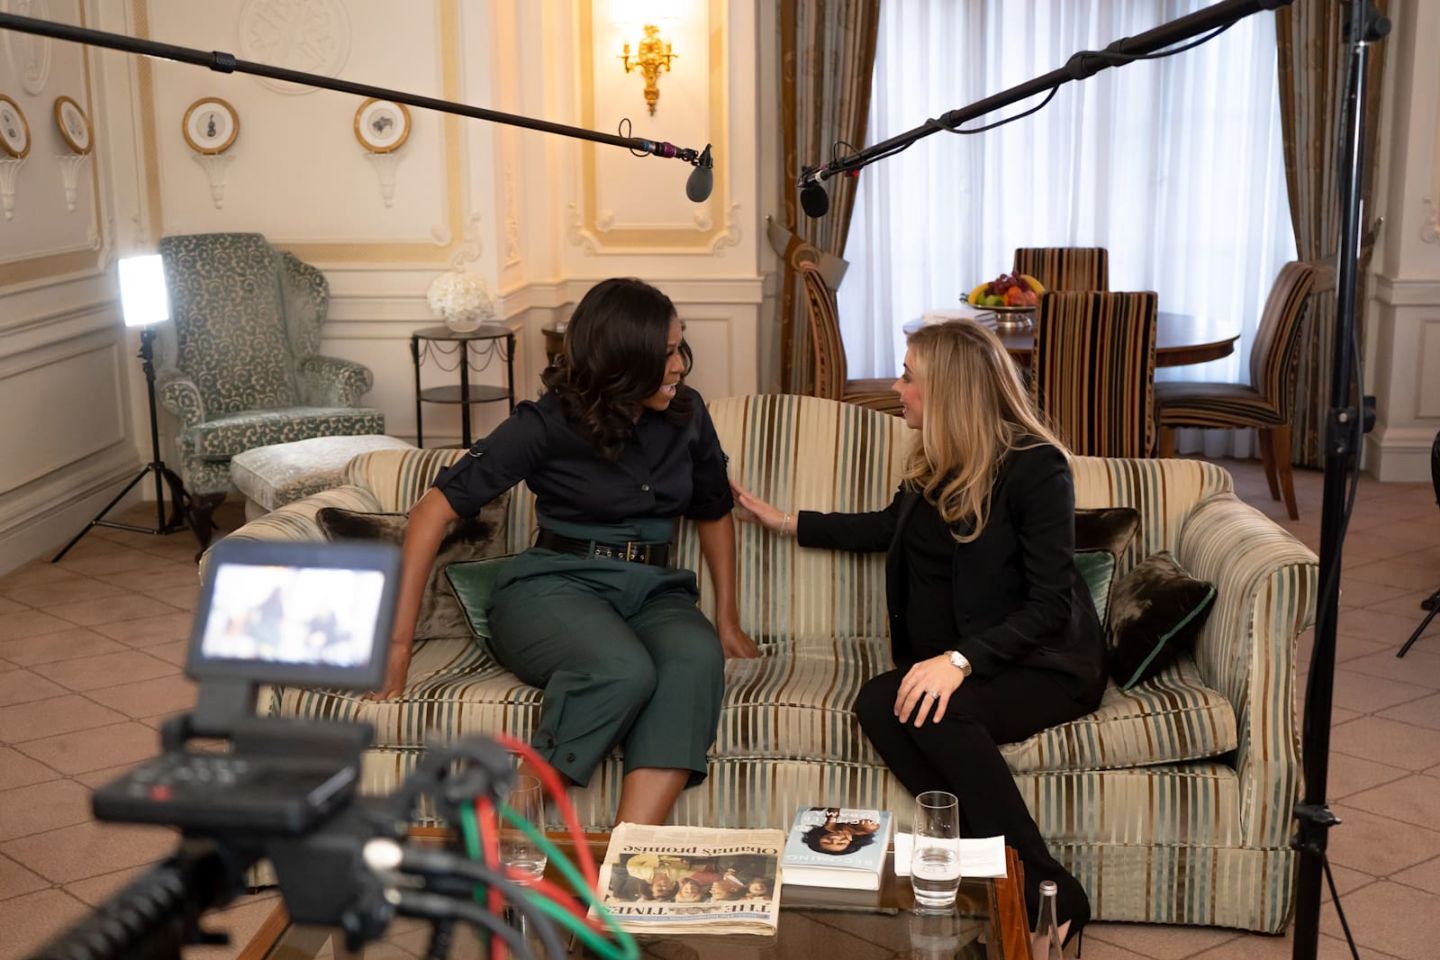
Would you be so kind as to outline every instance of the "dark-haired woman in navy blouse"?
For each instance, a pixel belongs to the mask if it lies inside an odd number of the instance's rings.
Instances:
[[[531,741],[541,755],[574,783],[584,784],[617,743],[623,747],[625,773],[615,822],[662,823],[682,790],[705,779],[707,750],[714,739],[724,682],[724,658],[758,656],[755,645],[740,628],[735,595],[735,547],[726,459],[700,395],[682,382],[692,360],[672,303],[663,293],[636,279],[611,279],[589,290],[571,317],[563,350],[543,375],[546,391],[537,402],[519,404],[509,418],[446,471],[410,512],[392,652],[383,695],[392,695],[403,688],[421,595],[446,527],[459,516],[471,516],[521,480],[535,493],[539,531],[535,545],[510,561],[498,580],[490,614],[492,655],[524,681],[545,689],[541,717]],[[675,528],[681,516],[694,520],[716,595],[717,623],[713,626],[698,609],[695,573],[671,566]]]

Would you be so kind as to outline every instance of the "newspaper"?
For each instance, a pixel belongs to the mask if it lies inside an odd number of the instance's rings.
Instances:
[[[615,826],[600,874],[600,893],[604,904],[627,932],[643,934],[775,934],[782,883],[777,864],[786,839],[783,831],[726,829],[676,826],[649,826],[624,823]]]

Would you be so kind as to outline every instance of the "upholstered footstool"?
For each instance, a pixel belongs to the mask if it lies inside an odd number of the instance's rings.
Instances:
[[[235,455],[230,462],[231,483],[246,497],[246,517],[248,521],[286,504],[342,484],[343,471],[350,460],[360,454],[389,449],[413,449],[413,444],[386,435],[348,435],[315,438],[254,448]]]

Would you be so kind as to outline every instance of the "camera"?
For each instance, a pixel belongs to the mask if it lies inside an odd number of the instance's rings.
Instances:
[[[199,683],[196,708],[163,726],[161,753],[93,794],[94,815],[101,820],[176,826],[183,836],[175,853],[34,954],[31,960],[169,960],[181,957],[184,945],[220,942],[200,925],[202,916],[244,892],[251,869],[264,860],[271,865],[293,922],[338,928],[352,951],[379,937],[398,913],[429,918],[435,926],[431,954],[442,957],[454,923],[468,922],[505,941],[517,955],[529,955],[527,944],[494,908],[500,904],[530,919],[550,955],[563,955],[553,925],[536,909],[535,896],[506,877],[497,864],[475,861],[458,852],[405,846],[407,833],[424,801],[449,823],[461,823],[461,807],[501,799],[514,779],[512,755],[495,740],[479,737],[427,751],[427,758],[396,793],[388,797],[359,797],[361,755],[373,738],[373,728],[364,723],[301,721],[255,716],[261,684],[281,684],[363,690],[376,690],[383,680],[399,576],[400,554],[391,546],[372,544],[294,544],[224,540],[212,549],[192,630],[185,672]],[[492,891],[488,911],[472,896],[478,883]],[[199,739],[224,741],[225,750],[202,749]]]

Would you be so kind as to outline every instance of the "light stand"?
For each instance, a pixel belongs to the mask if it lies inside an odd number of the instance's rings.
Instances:
[[[154,341],[157,335],[157,324],[169,318],[169,307],[161,256],[157,254],[124,259],[118,262],[123,311],[127,327],[141,326],[139,353],[146,380],[152,453],[152,459],[50,562],[57,563],[93,528],[99,526],[155,535],[166,535],[188,528],[185,519],[188,497],[180,477],[167,467],[161,458],[155,392]],[[105,515],[148,475],[154,474],[156,508],[156,524],[153,528],[107,519]],[[171,493],[171,518],[166,521],[164,488],[167,483]]]
[[[1341,179],[1339,252],[1336,268],[1336,316],[1333,330],[1330,405],[1326,432],[1319,568],[1321,589],[1317,601],[1316,625],[1303,720],[1304,795],[1294,812],[1300,826],[1293,844],[1299,853],[1293,956],[1296,960],[1312,960],[1317,954],[1322,870],[1328,876],[1326,853],[1329,828],[1340,822],[1328,807],[1326,796],[1342,546],[1354,493],[1345,486],[1354,483],[1365,417],[1352,401],[1353,374],[1358,372],[1355,313],[1361,227],[1365,108],[1369,46],[1390,33],[1390,21],[1380,15],[1370,0],[1348,0],[1344,32],[1348,65],[1340,131],[1339,171]]]

